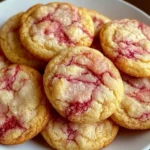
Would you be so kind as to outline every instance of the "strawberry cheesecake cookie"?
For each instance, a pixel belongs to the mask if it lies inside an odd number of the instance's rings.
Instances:
[[[123,20],[110,22],[103,26],[100,33],[100,38],[102,47],[105,54],[105,55],[109,57],[121,71],[132,76],[141,77],[146,77],[150,76],[150,27],[136,20],[133,20],[125,19]]]
[[[79,45],[84,46],[90,46],[93,40],[94,34],[94,27],[93,22],[91,18],[86,12],[86,11],[79,9],[76,7],[70,4],[64,3],[50,3],[48,4],[39,6],[39,7],[35,9],[34,9],[31,14],[29,10],[25,14],[26,17],[23,17],[22,21],[23,23],[20,32],[20,37],[23,44],[30,52],[38,58],[39,58],[45,61],[48,61],[58,53],[62,50],[67,48],[72,47]]]
[[[133,77],[123,74],[122,75],[125,91],[124,92],[124,96],[122,101],[116,112],[112,115],[112,119],[118,124],[126,128],[133,129],[150,129],[150,78],[139,78]]]
[[[49,100],[55,109],[64,117],[73,122],[82,123],[89,123],[98,122],[107,118],[114,112],[120,103],[123,95],[123,85],[122,80],[118,71],[112,63],[98,51],[87,47],[78,46],[74,48],[69,49],[62,52],[49,62],[46,68],[44,75],[44,85],[45,91]]]
[[[23,14],[24,13],[19,13],[9,19],[3,26],[1,30],[0,41],[2,49],[7,58],[13,63],[26,65],[34,68],[40,70],[44,70],[46,63],[42,62],[39,60],[33,57],[26,49],[22,44],[20,40],[19,31],[21,24],[21,18]]]
[[[101,28],[104,24],[110,21],[110,19],[97,12],[97,11],[84,8],[80,8],[83,9],[86,11],[87,11],[87,12],[91,17],[93,21],[94,25],[94,28],[95,34],[93,35],[98,36]]]
[[[55,111],[54,110],[52,111],[51,109],[49,121],[46,127],[42,132],[42,135],[49,145],[55,149],[60,150],[98,150],[106,146],[111,143],[117,134],[119,127],[109,119],[102,122],[91,124],[83,124],[73,123],[67,120],[66,120],[62,117]]]
[[[46,104],[46,99],[42,85],[42,76],[35,70],[29,67],[21,65],[12,65],[8,67],[1,70],[0,71],[0,143],[3,144],[15,144],[22,143],[32,138],[40,132],[46,125],[48,121],[49,115],[49,110]]]

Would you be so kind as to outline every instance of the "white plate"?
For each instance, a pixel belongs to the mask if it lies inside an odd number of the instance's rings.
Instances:
[[[146,14],[142,12],[142,11],[131,5],[120,0],[56,0],[57,1],[64,1],[69,2],[78,6],[81,6],[89,8],[94,9],[107,16],[113,19],[132,18],[137,19],[149,25],[150,25],[150,17]],[[113,143],[108,146],[103,150],[150,150],[150,131],[133,131],[124,129],[120,129],[119,133]],[[7,0],[7,1],[0,3],[0,26],[11,16],[21,11],[24,11],[31,6],[37,3],[47,3],[55,0]],[[14,146],[6,146],[0,145],[0,150],[43,150],[50,149],[48,145],[40,135],[29,141],[23,144],[18,145]]]

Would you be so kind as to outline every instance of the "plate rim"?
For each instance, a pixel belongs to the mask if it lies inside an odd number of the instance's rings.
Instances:
[[[145,16],[148,17],[149,21],[150,19],[150,15],[149,15],[143,10],[132,4],[126,1],[122,0],[117,0],[119,1],[130,7],[131,7],[135,9],[141,13]]]
[[[124,3],[122,4],[129,6],[127,7],[133,8],[140,12],[141,13],[150,20],[150,15],[147,14],[149,13],[147,13],[143,10],[132,4],[126,1],[122,0],[114,0],[122,3]],[[3,7],[1,6],[7,4],[5,3],[10,3],[12,1],[18,1],[16,0],[5,0],[1,2],[0,3],[0,7]],[[49,1],[54,1],[52,0],[51,0]],[[40,3],[42,3],[41,1]],[[57,1],[58,0],[56,0],[56,1]],[[70,0],[68,0],[68,1],[69,1]],[[84,1],[85,1],[86,0],[84,0]],[[91,0],[91,1],[92,1],[93,0]],[[98,1],[99,1],[100,0],[98,0]]]
[[[115,0],[113,1],[117,1],[121,3],[122,3],[122,4],[127,6],[131,8],[129,9],[134,9],[138,11],[139,13],[143,14],[144,17],[145,15],[145,19],[146,17],[149,21],[150,19],[150,15],[149,15],[145,12],[139,8],[131,4],[130,3],[123,0]],[[14,3],[12,2],[18,3],[16,2],[20,0],[6,0],[1,2],[0,3],[0,9],[4,7],[6,5],[10,3]],[[49,2],[52,2],[56,0],[54,0],[49,0]],[[40,3],[44,3],[45,2],[41,0]],[[71,0],[64,0],[69,2]],[[87,1],[85,0],[79,0],[82,1]],[[21,148],[22,148],[22,146],[18,147]],[[91,1],[92,3],[92,0],[88,0]],[[96,0],[99,1],[101,0]],[[14,147],[13,149],[15,149]],[[11,147],[10,148],[11,150]],[[34,150],[34,147],[33,148]],[[44,150],[44,147],[43,148]]]

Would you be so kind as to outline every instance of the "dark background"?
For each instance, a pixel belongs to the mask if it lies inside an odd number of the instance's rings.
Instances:
[[[150,15],[150,0],[124,0],[139,8],[145,12],[149,15]]]

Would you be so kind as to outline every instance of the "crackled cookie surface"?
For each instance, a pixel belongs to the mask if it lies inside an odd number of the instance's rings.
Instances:
[[[70,122],[67,120],[66,120],[53,110],[53,112],[51,109],[49,121],[46,127],[42,132],[42,134],[44,138],[48,143],[49,145],[58,150],[99,150],[99,149],[104,147],[111,143],[117,134],[119,127],[110,120],[106,120],[100,123],[88,124],[79,124]]]
[[[20,35],[22,42],[27,49],[34,55],[39,58],[44,59],[42,60],[48,61],[57,54],[57,53],[66,48],[75,46],[79,45],[84,46],[90,46],[93,40],[94,32],[94,26],[91,18],[85,11],[66,3],[50,3],[46,5],[42,5],[35,9],[32,13],[26,12],[26,16],[24,20],[22,20],[23,24],[21,28]]]
[[[150,27],[146,25],[135,20],[123,19],[125,20],[116,21],[108,23],[102,27],[100,34],[101,44],[103,48],[104,52],[115,64],[121,71],[132,76],[141,77],[145,77],[150,76]]]
[[[99,122],[97,121],[103,120],[109,117],[116,109],[121,101],[123,94],[123,84],[120,75],[118,71],[112,63],[98,51],[87,47],[76,47],[64,51],[58,55],[51,61],[49,63],[46,68],[44,75],[44,85],[45,91],[49,100],[56,110],[63,116],[71,121],[75,122],[86,123]]]
[[[48,117],[49,117],[47,108],[46,103],[46,97],[45,97],[42,85],[42,76],[35,70],[26,66],[16,65],[12,65],[8,67],[1,70],[0,71],[0,143],[3,144],[15,144],[22,143],[28,140],[38,134],[45,126],[48,121]]]
[[[12,63],[23,64],[34,68],[39,70],[43,70],[45,68],[46,64],[40,60],[37,59],[32,56],[25,48],[22,44],[20,40],[19,31],[21,24],[21,18],[23,14],[24,13],[19,13],[9,19],[3,26],[1,30],[0,41],[2,49],[6,56]]]
[[[150,78],[139,78],[133,77],[123,74],[122,75],[124,86],[124,96],[120,106],[119,107],[116,112],[112,115],[112,119],[117,123],[122,126],[131,129],[150,129]]]
[[[93,21],[94,25],[94,29],[95,33],[94,33],[96,37],[98,35],[102,26],[106,23],[110,21],[110,19],[97,12],[97,11],[84,8],[80,8],[83,9],[86,11],[87,11],[87,12],[91,17]]]

